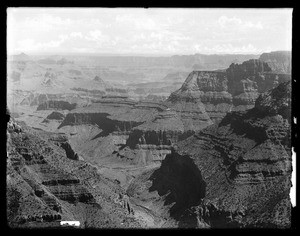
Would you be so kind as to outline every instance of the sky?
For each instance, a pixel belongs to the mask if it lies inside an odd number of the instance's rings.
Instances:
[[[266,52],[281,50],[291,50],[292,24],[292,9],[231,9],[227,8],[221,9],[189,8],[99,8],[7,8],[7,55],[22,53],[31,54],[58,54],[71,53],[116,54],[185,55],[198,53],[205,54],[259,54]]]

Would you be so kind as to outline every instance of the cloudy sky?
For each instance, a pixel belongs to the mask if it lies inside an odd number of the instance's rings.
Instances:
[[[205,54],[238,53],[251,53],[256,54],[278,50],[291,50],[292,14],[292,9],[186,9],[182,8],[166,9],[160,8],[153,9],[131,8],[7,8],[7,51],[9,55],[23,52],[29,54],[40,54],[81,53],[144,54],[165,55],[201,53]]]

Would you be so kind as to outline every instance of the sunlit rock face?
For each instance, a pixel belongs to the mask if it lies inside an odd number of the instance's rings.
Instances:
[[[272,71],[279,73],[284,73],[291,74],[291,51],[274,51],[276,52],[264,53],[259,57],[260,60],[265,62],[271,67]]]
[[[213,121],[219,120],[225,116],[228,112],[236,110],[241,111],[249,109],[254,107],[255,100],[258,98],[259,94],[275,87],[280,83],[291,80],[290,75],[273,72],[270,66],[265,62],[256,59],[252,59],[239,64],[232,63],[226,71],[194,71],[190,73],[180,89],[172,93],[168,99],[168,102],[175,107],[187,103],[197,104],[202,108],[196,110],[202,111],[203,114],[207,113],[210,119]]]

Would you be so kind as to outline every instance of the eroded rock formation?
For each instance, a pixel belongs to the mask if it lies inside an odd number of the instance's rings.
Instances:
[[[258,58],[262,61],[266,62],[272,69],[272,71],[279,73],[284,73],[291,74],[291,52],[289,51],[274,51],[276,52],[264,53]]]
[[[118,227],[122,224],[126,227],[136,227],[138,224],[134,219],[130,218],[128,211],[121,206],[113,202],[113,197],[118,195],[122,191],[119,186],[112,181],[107,180],[97,173],[95,168],[81,160],[70,160],[62,147],[54,143],[64,140],[64,137],[56,136],[53,140],[49,139],[49,133],[34,131],[27,127],[18,128],[20,127],[12,118],[8,124],[8,140],[7,151],[8,155],[7,176],[7,202],[8,224],[12,227],[59,227],[59,220],[76,220],[80,221],[82,227]]]
[[[46,119],[53,120],[63,120],[65,117],[65,115],[59,112],[53,111],[55,112],[53,112],[46,117]]]
[[[72,110],[76,108],[76,103],[70,104],[71,103],[64,101],[60,101],[50,100],[40,104],[39,105],[37,108],[37,110],[46,110],[50,109],[65,110]]]
[[[291,82],[286,82],[261,95],[256,101],[255,107],[247,111],[229,113],[219,122],[204,129],[191,137],[179,142],[177,150],[168,155],[157,170],[144,173],[133,182],[128,189],[128,194],[140,204],[149,206],[151,210],[159,212],[162,216],[169,215],[173,220],[168,221],[168,225],[183,227],[211,227],[215,228],[236,227],[281,227],[285,228],[290,226],[291,208],[289,195],[291,184],[290,178],[292,169],[291,162],[290,124]],[[184,176],[185,168],[189,169],[186,173],[190,173],[191,179],[181,185],[179,181],[170,181],[171,176]],[[194,188],[178,192],[178,187],[188,185],[198,179],[203,180],[203,184],[197,184]],[[191,204],[186,203],[182,208],[173,208],[177,205],[182,205],[179,197],[182,192],[187,195],[183,199],[191,199]],[[200,188],[202,195],[197,196],[196,186]],[[172,168],[181,159],[182,164]],[[201,178],[191,175],[198,172]],[[156,199],[155,203],[149,204],[152,198]],[[183,162],[192,163],[189,167]],[[170,186],[176,182],[175,189]],[[159,177],[154,177],[159,173]],[[165,177],[169,181],[164,181]]]
[[[203,114],[207,113],[210,119],[214,121],[219,120],[225,116],[228,112],[236,110],[246,110],[254,107],[255,100],[258,98],[259,94],[275,87],[280,83],[291,80],[290,74],[282,74],[274,73],[269,65],[265,62],[253,59],[239,64],[232,63],[226,71],[192,71],[180,89],[171,94],[168,100],[170,106],[178,106],[187,103],[197,104],[201,109]]]

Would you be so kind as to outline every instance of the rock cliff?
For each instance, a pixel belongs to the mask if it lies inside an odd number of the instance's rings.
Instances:
[[[53,112],[46,117],[46,119],[53,120],[63,120],[65,117],[65,115],[59,112],[53,111],[55,112]]]
[[[246,110],[254,107],[255,100],[258,98],[259,94],[275,87],[280,83],[291,80],[290,74],[281,74],[273,72],[270,66],[265,62],[256,59],[252,59],[241,64],[232,63],[226,71],[192,71],[180,89],[172,93],[168,99],[169,106],[179,106],[185,103],[191,103],[198,104],[203,114],[207,113],[208,117],[213,121],[219,120],[225,116],[228,112],[236,110],[239,111]]]
[[[169,225],[184,227],[210,227],[215,228],[238,227],[273,227],[285,228],[290,226],[291,206],[289,195],[291,184],[290,178],[292,169],[291,162],[291,147],[290,138],[291,126],[290,122],[291,90],[291,82],[284,82],[272,90],[260,95],[255,103],[255,107],[247,111],[228,113],[221,121],[202,130],[191,137],[181,141],[172,153],[167,155],[160,168],[154,171],[147,172],[136,178],[128,188],[128,194],[134,199],[154,211],[158,211],[163,216],[169,215],[173,220],[168,221]],[[190,180],[182,183],[173,179],[184,175],[182,173],[190,173]],[[184,185],[189,185],[195,181],[201,182],[191,190],[184,189]],[[190,197],[184,197],[191,200],[181,203],[180,196],[186,194]],[[149,203],[150,199],[156,199],[156,201]],[[176,182],[176,187],[171,185]]]
[[[122,191],[119,186],[112,181],[106,179],[99,174],[96,169],[86,162],[79,160],[73,160],[68,158],[68,154],[58,143],[65,144],[64,137],[54,136],[50,133],[35,131],[28,127],[18,125],[12,118],[8,124],[7,134],[8,136],[7,151],[8,155],[7,176],[7,207],[8,224],[12,227],[59,227],[59,220],[79,220],[82,228],[89,227],[95,227],[99,228],[106,227],[136,227],[138,224],[130,215],[126,209],[113,201],[113,198],[118,196]]]
[[[60,101],[51,100],[47,101],[38,105],[37,110],[46,110],[50,109],[65,110],[72,110],[76,108],[76,103],[70,104],[71,103],[64,101]]]
[[[272,71],[279,73],[284,73],[291,74],[291,51],[274,51],[276,52],[264,53],[258,58],[262,61],[266,62],[272,69]]]
[[[197,128],[197,125],[195,125],[196,130],[198,130],[212,123],[210,119],[214,120],[224,116],[224,112],[230,111],[232,102],[232,95],[228,91],[227,80],[226,73],[222,72],[200,71],[192,71],[189,75],[184,83],[180,89],[172,93],[169,98],[168,101],[169,106],[174,107],[174,109],[183,113],[182,115],[188,117],[190,112],[194,113],[198,113],[198,117],[191,117],[192,122],[197,122],[197,120],[201,120],[203,123],[202,127]]]

